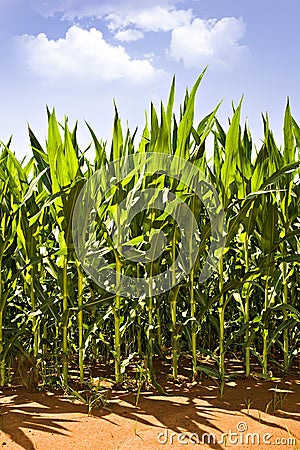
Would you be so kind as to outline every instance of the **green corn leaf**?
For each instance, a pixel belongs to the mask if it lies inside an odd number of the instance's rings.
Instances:
[[[284,148],[283,152],[284,164],[286,165],[295,161],[295,148],[294,141],[293,126],[293,122],[290,107],[289,100],[288,98],[287,103],[284,119]]]
[[[225,158],[224,163],[221,169],[221,179],[224,187],[225,193],[224,205],[228,204],[231,194],[230,187],[231,183],[235,180],[236,174],[236,167],[238,159],[239,152],[240,138],[240,118],[242,98],[234,114],[226,137],[225,150]]]
[[[115,101],[114,102],[115,115],[114,117],[113,136],[110,161],[116,160],[120,159],[123,155],[123,136],[120,118],[119,117],[117,107]]]
[[[194,115],[195,99],[198,88],[206,70],[206,67],[196,81],[192,89],[190,96],[185,98],[185,110],[183,115],[178,126],[177,137],[177,143],[175,155],[181,158],[188,159],[189,150],[188,146],[189,142],[194,119]]]

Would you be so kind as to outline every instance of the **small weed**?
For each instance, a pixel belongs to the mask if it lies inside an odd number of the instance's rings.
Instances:
[[[86,389],[78,390],[74,389],[70,386],[67,386],[65,390],[67,395],[71,398],[76,399],[83,403],[87,405],[88,409],[88,415],[91,415],[94,409],[105,408],[108,398],[109,392],[107,389],[104,393],[100,383],[96,386],[90,383],[85,383]]]
[[[278,410],[278,409],[282,409],[287,396],[291,391],[292,390],[284,390],[277,387],[277,384],[276,387],[271,389],[269,389],[273,391],[272,405],[273,403],[273,410],[274,412]]]
[[[252,404],[252,402],[250,398],[248,396],[247,399],[244,399],[247,410],[247,412],[248,416],[250,412],[249,411]]]

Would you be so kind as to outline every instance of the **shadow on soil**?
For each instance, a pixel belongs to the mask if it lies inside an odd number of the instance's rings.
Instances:
[[[287,431],[285,427],[272,422],[272,416],[296,421],[299,413],[300,405],[300,386],[299,379],[291,378],[278,382],[264,381],[253,379],[237,379],[226,384],[223,397],[221,401],[218,387],[214,381],[207,379],[199,383],[190,383],[187,377],[181,376],[179,383],[169,382],[166,376],[162,373],[159,380],[169,395],[162,396],[150,391],[142,391],[136,407],[136,395],[130,392],[109,390],[109,398],[106,409],[93,410],[93,416],[114,423],[112,413],[129,419],[133,422],[143,424],[155,428],[160,432],[163,428],[176,433],[195,433],[199,436],[207,432],[208,427],[212,433],[221,434],[225,431],[217,426],[216,415],[228,415],[228,419],[238,413],[247,420],[251,419],[261,424]],[[72,402],[62,396],[51,393],[29,391],[22,387],[3,389],[0,395],[0,429],[16,443],[26,450],[34,450],[34,446],[27,434],[42,431],[52,434],[71,435],[67,425],[78,420],[64,418],[66,414],[79,413],[87,414],[87,407]],[[222,449],[221,445],[211,443],[209,448]],[[26,429],[27,433],[22,432]]]

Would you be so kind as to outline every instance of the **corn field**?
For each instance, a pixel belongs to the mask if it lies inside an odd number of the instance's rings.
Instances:
[[[283,144],[279,147],[275,142],[267,114],[263,116],[264,137],[258,149],[253,143],[248,124],[241,124],[242,102],[234,109],[226,132],[216,117],[220,105],[196,124],[194,114],[196,94],[205,72],[187,92],[177,117],[174,113],[175,77],[172,82],[167,102],[157,111],[152,103],[142,131],[123,129],[116,105],[112,139],[109,145],[98,137],[89,125],[91,143],[88,148],[80,149],[77,140],[77,124],[71,130],[66,117],[63,123],[58,122],[54,111],[48,110],[48,133],[46,144],[42,145],[29,126],[29,136],[32,152],[31,159],[18,160],[11,147],[11,142],[1,144],[0,169],[1,222],[0,235],[0,386],[5,386],[16,369],[16,361],[28,358],[45,380],[54,374],[66,387],[74,375],[73,368],[82,383],[88,377],[87,368],[91,362],[103,361],[108,365],[113,361],[115,383],[121,383],[131,363],[141,367],[151,382],[157,387],[154,360],[170,361],[170,376],[177,379],[180,360],[188,355],[191,378],[196,380],[204,374],[215,377],[222,382],[231,374],[227,364],[230,359],[239,358],[243,363],[245,377],[250,376],[254,365],[260,365],[262,376],[267,377],[274,366],[282,374],[299,367],[300,337],[300,228],[299,211],[300,129],[293,117],[288,101],[284,115]],[[176,194],[193,214],[198,228],[196,256],[191,268],[179,281],[174,278],[170,289],[160,293],[149,288],[146,294],[126,295],[118,290],[114,293],[100,285],[84,268],[74,244],[75,211],[83,188],[96,172],[106,170],[113,161],[127,162],[133,155],[172,155],[197,167],[218,193],[226,225],[226,232],[216,266],[210,277],[203,281],[199,276],[207,258],[212,241],[212,225],[208,212],[190,186],[161,172],[141,175],[132,167],[125,177],[107,188],[102,202],[93,217],[95,242],[104,262],[116,275],[116,284],[121,276],[150,280],[168,268],[172,268],[183,244],[178,225],[166,206],[165,211],[158,210],[151,201],[124,226],[122,214],[115,211],[129,211],[134,193],[147,188],[153,189],[158,199],[160,193]],[[128,253],[148,256],[137,261],[122,254],[118,242],[123,225]],[[164,250],[151,259],[148,251],[157,236],[164,236]],[[119,235],[113,240],[113,223],[117,216]],[[207,154],[207,138],[213,143],[213,156]]]

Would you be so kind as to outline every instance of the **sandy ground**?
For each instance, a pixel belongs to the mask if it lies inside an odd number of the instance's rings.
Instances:
[[[22,387],[6,388],[0,393],[0,446],[5,449],[14,450],[24,449],[29,450],[66,450],[167,449],[202,448],[225,449],[298,449],[300,445],[300,380],[295,378],[279,382],[255,380],[237,380],[226,385],[224,397],[220,400],[218,388],[211,379],[197,384],[175,384],[170,382],[166,387],[169,395],[161,396],[154,392],[146,391],[141,392],[137,407],[135,394],[124,391],[109,390],[109,398],[104,409],[94,410],[92,416],[87,415],[87,406],[74,402],[58,393],[29,391]]]

